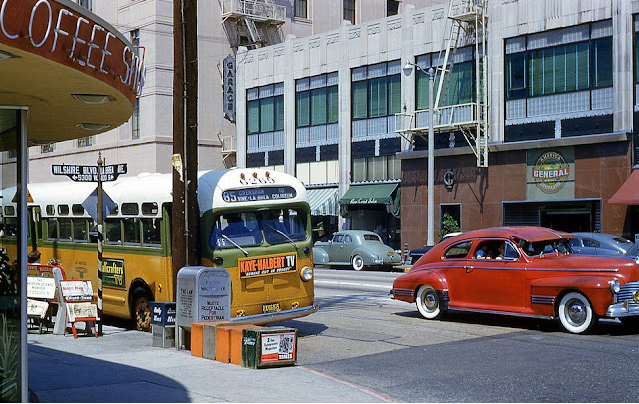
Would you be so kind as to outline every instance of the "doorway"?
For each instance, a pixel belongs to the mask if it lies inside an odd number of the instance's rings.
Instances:
[[[556,230],[572,233],[573,232],[592,232],[592,217],[590,212],[568,212],[542,211],[541,213],[540,222],[542,227],[550,228]]]

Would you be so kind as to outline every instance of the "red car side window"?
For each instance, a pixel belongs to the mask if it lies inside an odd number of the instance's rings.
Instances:
[[[444,255],[445,259],[461,258],[465,258],[468,254],[472,245],[472,241],[467,241],[455,244],[446,251]]]

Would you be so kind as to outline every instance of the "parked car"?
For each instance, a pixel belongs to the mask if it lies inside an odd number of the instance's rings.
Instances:
[[[633,242],[622,237],[603,233],[590,233],[578,232],[576,233],[571,233],[576,237],[569,241],[570,244],[574,253],[592,255],[623,255],[633,246]]]
[[[627,258],[631,259],[635,261],[639,264],[639,242],[635,242],[632,247],[629,248],[623,256]]]
[[[313,248],[313,262],[317,265],[350,265],[353,269],[358,271],[366,267],[376,267],[397,265],[401,263],[401,257],[391,248],[383,243],[380,237],[375,232],[356,230],[334,232],[332,239],[327,242],[316,242]]]
[[[409,253],[410,261],[411,265],[415,263],[418,259],[433,247],[433,246],[424,245],[422,248],[418,249],[410,250]],[[460,232],[456,232],[452,233],[449,233],[443,236],[441,240],[439,241],[441,242],[449,238],[457,236],[463,234]]]
[[[574,235],[538,227],[504,227],[472,231],[438,244],[417,261],[410,271],[395,279],[391,292],[394,299],[415,303],[420,314],[427,319],[437,319],[450,310],[486,312],[552,319],[558,318],[565,329],[573,333],[587,332],[597,321],[598,317],[618,318],[625,324],[636,326],[639,318],[639,263],[623,258],[572,254],[568,242]]]

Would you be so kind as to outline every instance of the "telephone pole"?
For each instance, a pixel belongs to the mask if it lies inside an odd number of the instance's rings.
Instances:
[[[198,160],[197,142],[198,136],[197,126],[198,64],[197,39],[197,0],[174,0],[174,65],[173,88],[173,155],[178,156],[182,166],[173,170],[172,240],[172,259],[173,279],[177,280],[177,273],[182,267],[199,264],[199,211],[197,201],[197,182]]]

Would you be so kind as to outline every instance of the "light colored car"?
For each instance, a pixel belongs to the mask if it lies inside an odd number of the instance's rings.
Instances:
[[[632,247],[634,243],[622,237],[609,234],[601,233],[575,232],[577,233],[571,233],[577,238],[569,240],[569,242],[574,253],[590,255],[602,255],[613,256],[617,255],[622,256]]]
[[[389,266],[401,264],[401,257],[391,248],[383,243],[380,237],[374,232],[358,230],[349,230],[334,233],[332,239],[327,242],[316,242],[313,248],[313,263],[316,265],[347,265],[358,271],[366,267],[376,267]]]

